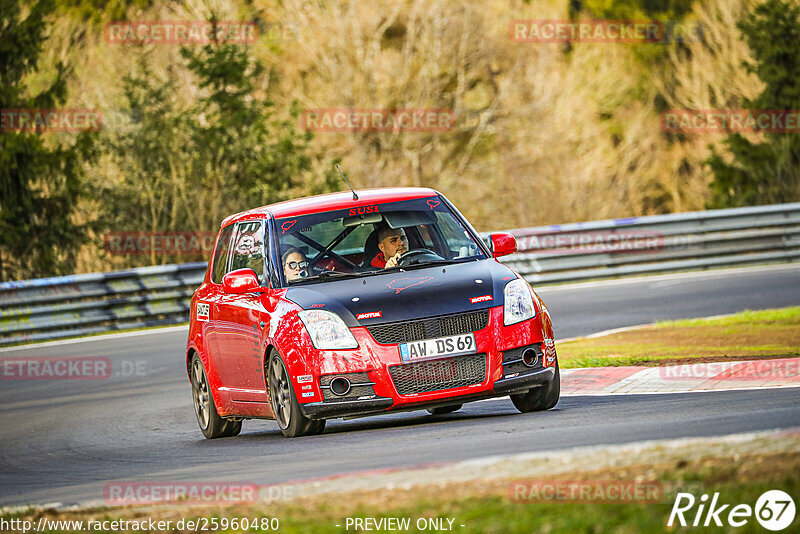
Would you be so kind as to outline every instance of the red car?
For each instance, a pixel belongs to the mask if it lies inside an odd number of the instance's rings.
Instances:
[[[244,418],[275,419],[285,437],[322,433],[327,419],[379,414],[393,411],[426,409],[435,415],[455,411],[467,402],[508,394],[521,412],[551,409],[559,401],[560,381],[551,319],[543,302],[523,278],[495,258],[517,251],[515,238],[507,233],[491,234],[489,247],[443,194],[428,188],[392,188],[314,196],[265,206],[228,217],[222,223],[204,281],[193,294],[186,362],[199,427],[207,438],[238,435]]]

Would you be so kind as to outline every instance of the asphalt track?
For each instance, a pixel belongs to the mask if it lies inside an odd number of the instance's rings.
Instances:
[[[240,437],[221,440],[203,440],[195,421],[182,359],[187,329],[178,328],[0,351],[0,358],[26,356],[98,356],[110,358],[114,372],[105,380],[59,381],[0,381],[0,505],[102,502],[104,485],[114,481],[210,481],[269,484],[371,469],[409,466],[502,454],[659,439],[717,435],[800,426],[800,388],[677,394],[564,397],[554,411],[520,415],[506,398],[467,405],[459,412],[434,418],[421,411],[346,421],[331,421],[324,435],[289,440],[282,437],[273,421],[246,421]],[[694,273],[540,289],[554,319],[559,339],[658,320],[725,314],[742,310],[800,305],[800,265]]]

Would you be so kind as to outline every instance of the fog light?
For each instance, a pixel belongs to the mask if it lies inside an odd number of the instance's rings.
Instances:
[[[335,395],[339,396],[343,396],[350,392],[351,388],[351,385],[348,379],[343,377],[336,377],[331,381],[330,385],[330,389]]]
[[[538,362],[538,355],[534,349],[528,348],[523,352],[522,359],[523,363],[528,367],[534,367]]]

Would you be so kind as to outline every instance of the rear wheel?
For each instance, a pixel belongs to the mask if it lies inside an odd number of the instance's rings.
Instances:
[[[211,439],[222,437],[231,437],[239,434],[242,426],[242,421],[234,421],[222,418],[218,413],[211,393],[206,374],[199,356],[195,354],[192,359],[191,366],[191,382],[193,393],[193,402],[198,423],[203,434],[206,438]]]
[[[432,408],[427,410],[431,415],[441,415],[451,413],[456,411],[462,408],[462,404],[455,405],[439,407]]]
[[[318,428],[320,424],[308,418],[302,413],[298,402],[294,393],[289,374],[281,358],[277,353],[273,353],[269,360],[267,376],[270,400],[277,424],[285,437],[296,437],[308,434],[312,428]],[[325,423],[323,419],[319,432],[323,431]]]
[[[525,393],[509,395],[516,408],[523,413],[548,410],[554,407],[558,402],[560,395],[560,375],[558,363],[556,361],[554,380],[548,384],[537,387],[530,390]]]

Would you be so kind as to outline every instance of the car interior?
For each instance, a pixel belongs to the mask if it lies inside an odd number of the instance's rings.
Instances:
[[[439,224],[435,212],[415,211],[396,211],[392,212],[359,215],[326,221],[305,228],[299,223],[296,230],[287,233],[281,240],[281,254],[292,246],[302,251],[309,260],[309,276],[314,276],[323,271],[333,271],[347,273],[375,271],[370,261],[378,254],[378,233],[381,227],[403,228],[409,242],[409,251],[405,254],[417,258],[409,258],[408,265],[432,259],[452,259],[476,253],[478,248],[451,250]]]

